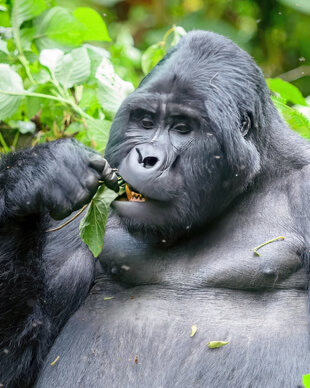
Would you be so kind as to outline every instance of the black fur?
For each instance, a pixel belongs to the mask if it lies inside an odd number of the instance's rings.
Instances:
[[[116,201],[108,224],[104,250],[95,286],[83,305],[94,277],[94,262],[89,252],[78,238],[78,220],[56,233],[44,233],[55,223],[48,214],[59,220],[86,203],[97,186],[96,181],[105,162],[77,143],[65,141],[48,144],[3,158],[0,178],[1,263],[0,294],[0,382],[9,388],[31,385],[45,358],[44,366],[36,383],[37,388],[62,387],[151,387],[237,387],[294,387],[301,383],[302,375],[310,372],[307,295],[309,277],[310,215],[309,144],[288,128],[273,106],[262,73],[251,58],[228,39],[209,32],[196,31],[188,34],[149,74],[134,93],[125,100],[115,118],[106,152],[106,158],[113,167],[117,167],[134,191],[140,192],[148,198],[146,203],[125,203]],[[214,340],[229,340],[229,345],[211,351],[205,344]],[[261,258],[253,253],[253,248],[280,235],[286,239],[269,243],[260,249]],[[194,323],[199,327],[196,335],[190,339],[190,328]],[[47,356],[48,349],[57,336],[57,340]],[[59,334],[61,327],[78,308]],[[51,366],[58,355],[60,361]]]

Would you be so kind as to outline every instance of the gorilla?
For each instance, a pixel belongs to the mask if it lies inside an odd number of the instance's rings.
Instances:
[[[53,387],[166,388],[176,387],[223,388],[298,387],[304,374],[310,373],[309,316],[307,297],[310,263],[310,144],[288,128],[272,103],[263,75],[250,56],[228,39],[210,32],[192,31],[186,35],[144,79],[138,88],[122,104],[113,123],[104,159],[74,140],[59,140],[2,157],[0,181],[0,307],[0,383],[6,388],[26,387],[47,388]],[[102,179],[117,192],[116,176],[111,167],[116,169],[128,184],[127,200],[120,197],[113,203],[105,238],[104,249],[97,262],[80,238],[78,226],[82,216],[60,230],[48,232],[89,201]],[[208,341],[228,341],[226,346],[210,350]],[[190,336],[192,324],[197,326],[196,335]],[[258,255],[253,249],[261,245]]]

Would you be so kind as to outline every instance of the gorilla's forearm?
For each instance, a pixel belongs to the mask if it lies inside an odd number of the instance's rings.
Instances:
[[[65,217],[88,201],[97,189],[99,179],[107,179],[113,188],[114,176],[108,173],[111,169],[104,159],[74,141],[61,141],[43,145],[30,149],[4,156],[0,162],[0,344],[0,381],[6,388],[25,387],[31,386],[52,342],[62,326],[83,301],[87,295],[94,278],[94,259],[79,237],[78,220],[58,233],[46,233],[47,229],[56,222],[52,220],[48,213],[60,219]],[[67,241],[67,233],[71,234],[70,241]]]
[[[41,233],[50,226],[50,220],[46,217],[29,216],[15,224],[6,222],[0,229],[0,377],[0,382],[4,382],[7,388],[28,387],[32,386],[38,371],[53,341],[66,321],[85,299],[92,284],[94,276],[94,260],[87,248],[80,240],[78,234],[78,225],[72,223],[67,228],[72,237],[69,242],[65,241],[67,231],[61,230],[57,233]],[[66,254],[62,249],[66,245]]]
[[[40,237],[41,223],[36,217],[29,217],[23,221],[13,224],[7,221],[0,227],[0,308],[1,312],[0,319],[0,378],[7,388],[17,387],[23,381],[22,386],[27,387],[32,381],[38,368],[48,349],[51,331],[51,324],[49,316],[44,313],[44,304],[43,300],[44,290],[42,272],[42,263],[40,259],[42,241]]]

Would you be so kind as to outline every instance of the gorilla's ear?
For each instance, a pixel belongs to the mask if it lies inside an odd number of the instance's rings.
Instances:
[[[245,137],[249,132],[252,126],[252,115],[249,113],[248,113],[244,115],[242,120],[240,130],[243,137]]]

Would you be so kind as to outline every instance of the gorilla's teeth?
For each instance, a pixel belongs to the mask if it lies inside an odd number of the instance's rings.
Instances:
[[[137,202],[145,202],[146,200],[141,193],[137,193],[131,190],[128,184],[126,184],[125,189],[128,201]]]

